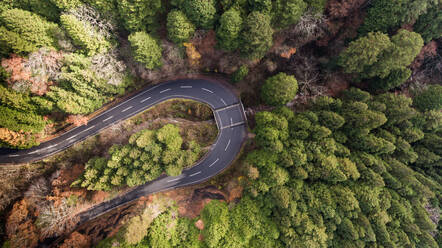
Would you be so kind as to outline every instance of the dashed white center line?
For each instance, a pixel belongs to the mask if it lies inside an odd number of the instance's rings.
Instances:
[[[180,88],[192,88],[192,86],[180,86]]]
[[[150,97],[148,97],[144,99],[139,102],[142,103],[152,98]]]
[[[121,111],[124,112],[132,108],[133,108],[133,106],[129,106],[131,107],[128,107]]]
[[[58,144],[54,144],[54,145],[49,146],[44,149],[49,149],[54,147]]]
[[[87,131],[95,127],[95,125],[92,126],[81,132],[83,132]]]
[[[197,175],[201,173],[201,171],[198,171],[198,172],[191,174],[190,177],[192,177]]]
[[[111,116],[107,118],[102,121],[103,122],[105,122],[111,119],[112,118],[114,117],[112,116]]]
[[[76,134],[66,139],[69,140],[70,140],[76,137],[79,133]]]
[[[229,139],[227,144],[225,148],[225,150],[226,152],[230,144],[231,140]]]
[[[21,155],[16,154],[12,154],[14,155],[10,155],[7,157],[17,157]]]
[[[223,103],[223,104],[227,106],[227,105],[223,98],[220,98],[220,99]]]
[[[201,89],[210,93],[214,93],[214,92],[208,89],[204,88]]]
[[[217,158],[213,163],[208,166],[211,167],[215,164],[215,163],[219,161],[219,158]]]
[[[28,155],[36,153],[40,151],[41,150],[37,150],[32,152],[27,153]]]
[[[231,116],[230,121],[231,126],[233,126],[233,120]]]
[[[182,178],[177,178],[169,180],[166,182],[172,182],[180,180]]]
[[[171,88],[170,88],[160,91],[160,94],[171,90]]]

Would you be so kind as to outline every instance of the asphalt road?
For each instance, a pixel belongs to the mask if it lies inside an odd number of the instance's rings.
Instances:
[[[246,119],[242,104],[233,92],[219,83],[201,79],[187,79],[166,82],[147,89],[93,118],[85,125],[77,127],[51,140],[31,149],[23,150],[16,150],[4,149],[0,150],[0,164],[13,164],[37,161],[56,153],[64,150],[76,143],[81,141],[120,121],[127,119],[161,102],[175,98],[193,99],[207,104],[212,108],[219,131],[216,142],[206,156],[194,166],[184,170],[182,174],[176,177],[163,176],[144,185],[139,186],[121,196],[100,204],[80,214],[80,224],[99,216],[109,211],[132,201],[142,196],[179,187],[201,183],[216,175],[229,166],[236,157],[246,136]]]

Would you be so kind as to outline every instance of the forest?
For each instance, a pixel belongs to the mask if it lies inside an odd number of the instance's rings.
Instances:
[[[203,184],[149,196],[116,214],[118,221],[104,227],[106,216],[96,220],[89,229],[71,230],[77,214],[106,200],[122,196],[133,187],[145,184],[163,175],[177,176],[197,162],[209,150],[217,134],[212,112],[208,107],[189,102],[169,102],[136,116],[45,160],[16,166],[0,166],[0,239],[3,248],[38,247],[65,235],[59,247],[233,247],[285,247],[432,248],[442,247],[441,207],[442,203],[442,2],[438,0],[81,0],[2,0],[0,7],[0,149],[25,149],[34,147],[74,127],[82,125],[112,104],[120,102],[144,88],[177,78],[217,78],[238,95],[244,105],[248,121],[248,137],[236,161],[226,170]]]

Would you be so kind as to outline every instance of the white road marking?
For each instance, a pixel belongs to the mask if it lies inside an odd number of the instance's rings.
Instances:
[[[213,163],[208,166],[211,167],[215,164],[215,163],[219,161],[219,158],[217,158]]]
[[[180,180],[182,178],[177,178],[169,180],[166,182],[171,182]]]
[[[229,139],[227,144],[225,148],[225,150],[226,152],[230,144],[231,140]]]
[[[102,121],[103,122],[105,122],[111,119],[112,118],[114,117],[112,116],[109,117]]]
[[[214,92],[208,89],[204,88],[201,89],[210,93],[214,93]]]
[[[16,157],[21,156],[17,154],[13,154],[15,155],[10,155],[7,157]]]
[[[239,104],[234,104],[229,106],[221,108],[215,110],[215,112],[219,112],[229,109],[239,106]]]
[[[227,106],[227,105],[223,98],[220,98],[220,99],[223,103],[223,104]]]
[[[236,126],[238,126],[243,124],[246,122],[236,122],[238,123],[234,123],[228,126],[223,127],[220,129],[232,128]]]
[[[231,116],[230,121],[231,126],[233,126],[233,120]]]
[[[81,131],[82,132],[88,131],[89,130],[95,127],[95,125],[94,125],[90,127],[85,130]]]
[[[79,133],[76,134],[66,139],[69,140],[70,140],[76,137]]]
[[[128,107],[121,111],[124,112],[132,108],[133,108],[133,106],[129,106],[131,107]]]
[[[180,86],[180,88],[192,88],[192,86]]]
[[[170,88],[160,91],[160,94],[171,90],[171,88]]]
[[[201,173],[201,171],[198,171],[198,172],[191,174],[190,177],[192,177],[197,175]]]
[[[54,147],[58,145],[57,144],[53,144],[55,145],[52,145],[48,147],[44,148],[45,149],[49,149]]]
[[[152,98],[150,97],[148,97],[144,99],[139,102],[142,103]]]
[[[36,153],[40,151],[41,150],[37,150],[32,152],[27,153],[28,155]]]

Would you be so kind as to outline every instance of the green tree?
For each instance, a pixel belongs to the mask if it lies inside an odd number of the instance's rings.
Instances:
[[[79,0],[50,0],[50,2],[51,2],[55,5],[60,9],[62,10],[66,10],[73,9],[80,6],[83,3]]]
[[[216,35],[218,42],[219,47],[225,50],[229,51],[233,51],[237,49],[239,45],[240,37],[240,30],[241,32],[243,22],[240,11],[234,8],[232,8],[222,14],[219,20],[220,24],[216,31]]]
[[[388,35],[378,32],[370,33],[366,36],[360,38],[355,41],[352,41],[346,49],[340,54],[339,61],[339,65],[341,65],[346,73],[357,73],[362,74],[366,68],[371,66],[378,62],[378,61],[385,51],[391,47],[392,45]]]
[[[131,34],[128,39],[130,42],[132,47],[135,60],[139,62],[144,64],[147,69],[153,69],[161,66],[162,50],[157,41],[148,34],[144,32],[137,32]]]
[[[129,139],[129,144],[123,145],[115,145],[110,148],[108,159],[104,158],[100,158],[100,163],[96,164],[96,158],[89,161],[84,173],[73,185],[85,187],[91,190],[110,190],[112,187],[126,185],[130,187],[140,185],[153,180],[160,176],[164,170],[168,175],[175,176],[181,174],[184,168],[195,163],[200,153],[200,149],[199,145],[193,142],[186,143],[183,147],[183,140],[180,135],[180,129],[174,125],[168,124],[157,130],[151,130],[145,129],[131,135]]]
[[[426,14],[420,15],[414,26],[414,30],[421,35],[425,42],[427,43],[434,39],[438,39],[438,38],[442,37],[442,8],[435,6],[436,7],[429,8]]]
[[[21,112],[4,106],[0,106],[0,127],[2,127],[18,132],[20,131],[25,132],[37,133],[42,132],[46,124],[42,116],[36,114],[31,112]]]
[[[300,19],[307,7],[307,4],[302,0],[276,0],[273,5],[273,20],[274,26],[281,28],[286,28],[293,24],[296,24]]]
[[[116,1],[119,14],[122,22],[124,26],[128,31],[133,32],[151,30],[157,25],[156,23],[158,15],[162,13],[164,8],[161,0],[123,0],[119,1]]]
[[[390,39],[387,35],[378,32],[374,33],[369,33],[368,35],[350,43],[349,47],[345,51],[340,54],[339,63],[344,69],[345,73],[357,73],[359,78],[372,78],[377,76],[382,79],[386,78],[389,74],[395,71],[406,71],[405,67],[409,65],[419,53],[423,45],[423,41],[419,34],[405,30],[401,30]],[[404,74],[390,76],[396,80],[404,78]]]
[[[438,85],[431,85],[426,89],[420,92],[416,95],[414,96],[413,103],[414,106],[421,111],[436,110],[440,110],[442,107],[442,86]]]
[[[325,6],[327,2],[326,0],[307,0],[305,1],[308,5],[315,13],[322,14],[325,8]]]
[[[106,52],[110,48],[110,44],[103,36],[96,32],[90,24],[77,19],[74,15],[64,14],[60,16],[60,21],[62,26],[66,31],[69,36],[73,41],[74,45],[79,46],[83,50],[86,55],[92,56],[96,54]]]
[[[185,42],[192,36],[195,31],[195,26],[191,23],[183,12],[179,10],[173,10],[168,13],[167,20],[167,24],[168,38],[175,43],[178,44]]]
[[[280,73],[267,79],[262,87],[261,92],[261,96],[264,101],[268,104],[274,106],[284,105],[295,98],[298,89],[298,85],[296,80],[294,76],[288,75],[284,73]]]
[[[410,69],[404,67],[404,68],[397,69],[390,72],[390,73],[387,77],[383,78],[377,77],[370,79],[369,82],[370,83],[369,87],[374,90],[379,90],[386,91],[397,87],[401,85],[408,80],[412,73]]]
[[[215,22],[217,16],[216,1],[214,0],[187,0],[183,2],[183,10],[189,18],[196,26],[206,30],[212,29]]]
[[[32,12],[39,15],[44,17],[48,20],[52,22],[58,22],[59,18],[60,12],[56,5],[51,1],[45,0],[27,0],[23,1],[17,0],[7,0],[4,2],[10,2],[11,9],[13,7]]]
[[[41,47],[56,47],[56,41],[54,38],[55,33],[58,32],[58,28],[56,24],[47,21],[43,18],[31,12],[19,9],[10,9],[0,13],[0,40],[1,50],[5,53],[9,53],[11,52],[24,54],[35,51]]]
[[[368,9],[366,17],[363,24],[358,31],[362,34],[367,34],[370,32],[381,31],[379,32],[387,33],[391,29],[396,27],[400,25],[401,21],[400,15],[403,10],[402,5],[406,0],[398,0],[394,1],[384,0],[376,0],[372,2],[372,7]]]
[[[230,223],[229,222],[229,214],[228,209],[226,203],[216,200],[211,200],[205,207],[201,213],[201,217],[205,225],[202,233],[205,239],[204,240],[208,247],[212,248],[219,247],[221,239],[225,236],[229,228]]]
[[[241,36],[242,36],[241,47],[242,45],[241,53],[248,58],[253,59],[261,59],[267,52],[271,47],[273,43],[273,30],[270,24],[271,19],[269,15],[258,12],[251,12],[247,17],[244,23],[244,27]]]

